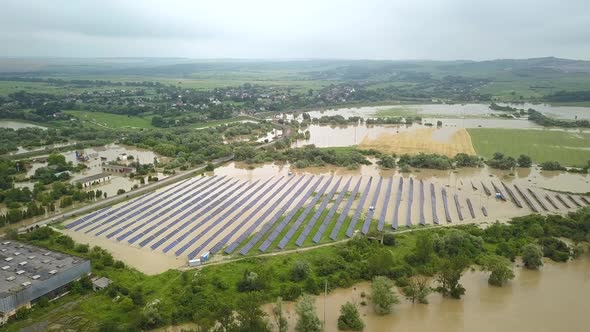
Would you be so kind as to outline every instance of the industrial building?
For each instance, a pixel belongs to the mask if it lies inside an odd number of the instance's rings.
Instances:
[[[12,241],[5,241],[0,244],[0,324],[6,323],[9,317],[15,314],[19,308],[28,307],[42,296],[55,297],[65,292],[70,283],[91,272],[91,266],[89,260]]]
[[[93,185],[109,181],[112,177],[111,174],[105,173],[101,173],[97,174],[75,180],[74,183],[81,183],[84,188],[89,187]]]
[[[117,165],[105,164],[103,162],[102,168],[103,172],[118,173],[122,173],[126,174],[135,172],[135,167]]]

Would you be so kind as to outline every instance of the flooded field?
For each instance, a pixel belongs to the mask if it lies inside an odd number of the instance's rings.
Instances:
[[[324,307],[326,308],[326,331],[337,331],[337,322],[340,306],[348,301],[359,304],[362,318],[366,326],[364,331],[491,331],[531,331],[550,332],[563,330],[566,325],[567,331],[578,332],[587,331],[590,319],[586,312],[587,306],[587,298],[579,294],[590,294],[590,257],[585,256],[577,260],[562,264],[547,262],[540,271],[533,271],[515,267],[516,278],[503,287],[495,287],[488,285],[486,272],[466,272],[460,281],[466,289],[466,295],[460,300],[442,298],[440,294],[434,293],[428,296],[429,304],[413,304],[399,295],[401,302],[390,315],[382,316],[375,315],[369,301],[367,306],[360,306],[362,291],[370,295],[370,283],[361,283],[350,289],[336,289],[324,299],[323,295],[316,297],[316,306],[319,318],[323,321]],[[296,317],[293,303],[283,302],[283,308],[287,313],[290,331],[294,328]],[[262,308],[272,317],[271,305],[266,305]]]
[[[0,120],[0,128],[11,128],[17,130],[15,129],[28,128],[37,128],[46,129],[46,127],[41,126],[28,123],[24,122],[13,121],[7,120]]]
[[[365,117],[375,117],[381,112],[388,110],[392,110],[392,115],[399,111],[399,114],[409,114],[411,113],[425,117],[441,117],[439,118],[456,117],[461,118],[468,117],[490,117],[494,115],[507,114],[504,112],[491,110],[488,104],[422,104],[420,105],[398,105],[374,106],[332,109],[308,112],[312,118],[318,118],[322,116],[339,115],[346,117],[356,116]],[[576,116],[580,119],[590,119],[590,107],[556,106],[545,104],[510,104],[510,106],[520,109],[527,109],[532,108],[548,116],[557,118],[568,119],[574,119]]]
[[[590,203],[579,195],[560,194],[547,190],[552,184],[565,186],[570,191],[586,192],[589,187],[588,175],[548,173],[532,170],[517,172],[514,176],[485,168],[450,171],[425,171],[402,175],[392,170],[382,171],[374,166],[367,166],[355,171],[327,167],[315,169],[293,170],[287,165],[268,165],[252,169],[233,164],[215,169],[215,175],[192,178],[138,198],[65,223],[65,232],[77,241],[109,247],[119,257],[134,257],[129,252],[145,251],[149,257],[162,257],[162,263],[154,259],[124,260],[129,264],[147,273],[175,265],[180,266],[206,252],[213,253],[212,260],[222,259],[223,254],[246,255],[279,250],[284,250],[341,240],[360,232],[365,233],[382,229],[402,229],[424,225],[448,225],[500,221],[535,212],[543,214],[568,212]]]

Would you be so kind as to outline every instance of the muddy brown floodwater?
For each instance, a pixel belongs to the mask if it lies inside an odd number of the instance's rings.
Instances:
[[[429,304],[413,304],[399,295],[401,302],[390,315],[380,316],[374,314],[370,301],[366,299],[368,306],[359,306],[362,318],[366,325],[364,331],[412,331],[417,332],[472,331],[485,332],[490,331],[546,332],[560,331],[577,332],[588,331],[590,320],[586,295],[590,294],[590,256],[587,255],[574,261],[566,263],[557,263],[547,262],[540,271],[531,271],[518,267],[514,268],[516,278],[503,287],[494,287],[487,284],[487,273],[476,271],[466,272],[460,281],[466,289],[466,295],[460,300],[447,299],[434,292],[428,296]],[[361,291],[370,294],[370,284],[365,282],[348,289],[336,289],[326,296],[326,331],[337,331],[337,322],[340,306],[348,301],[359,304],[362,300]],[[283,307],[287,312],[289,323],[289,331],[293,331],[296,317],[293,303],[284,303]],[[316,303],[318,317],[323,320],[324,308],[324,296],[317,296]],[[262,307],[271,316],[271,304]]]

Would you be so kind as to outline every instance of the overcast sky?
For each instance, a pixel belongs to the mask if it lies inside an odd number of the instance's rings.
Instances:
[[[0,56],[128,57],[133,56],[211,58],[290,58],[389,59],[484,59],[553,56],[590,60],[590,0],[311,0],[99,0],[1,0],[0,5]]]

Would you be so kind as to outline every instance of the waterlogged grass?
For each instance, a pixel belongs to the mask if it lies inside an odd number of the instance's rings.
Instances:
[[[152,116],[131,116],[99,112],[95,112],[76,110],[69,110],[64,112],[76,117],[82,121],[86,121],[91,124],[96,126],[110,128],[154,128],[151,124]]]
[[[521,154],[529,155],[535,163],[539,163],[547,161],[559,161],[562,165],[573,166],[584,166],[590,158],[590,133],[571,132],[548,130],[497,129],[485,128],[476,128],[472,129],[468,129],[474,147],[477,154],[484,157],[489,158],[497,151],[509,156],[517,157]]]
[[[394,107],[386,109],[377,110],[375,113],[375,116],[380,117],[398,117],[413,116],[417,116],[419,112],[419,108],[405,106],[401,106],[399,107]]]

